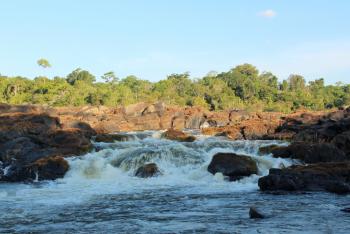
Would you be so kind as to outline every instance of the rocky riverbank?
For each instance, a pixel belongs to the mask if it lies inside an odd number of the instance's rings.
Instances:
[[[23,105],[18,106],[0,105],[0,180],[9,182],[54,179],[63,177],[69,168],[66,157],[81,155],[92,150],[91,139],[101,142],[126,141],[128,137],[122,134],[108,135],[114,132],[170,129],[161,136],[171,140],[187,142],[195,142],[196,138],[179,131],[186,128],[201,130],[202,134],[226,137],[233,140],[239,140],[274,139],[291,141],[290,145],[285,147],[277,146],[263,147],[259,150],[265,154],[271,153],[275,157],[296,159],[300,165],[287,168],[271,169],[269,175],[260,178],[259,183],[260,189],[264,191],[285,190],[289,191],[306,190],[322,190],[339,193],[350,193],[349,163],[350,157],[350,108],[327,113],[321,112],[300,112],[287,115],[280,113],[251,113],[236,110],[217,112],[211,112],[193,107],[183,108],[166,106],[163,102],[152,104],[141,103],[125,107],[116,108],[98,107],[51,108],[47,107]],[[241,155],[219,154],[214,157],[207,170],[213,174],[219,172],[233,180],[257,173],[254,161]]]

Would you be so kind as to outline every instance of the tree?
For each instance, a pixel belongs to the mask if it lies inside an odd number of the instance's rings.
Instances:
[[[114,83],[118,82],[118,78],[117,77],[113,71],[111,71],[106,73],[102,76],[100,77],[107,83]]]
[[[51,66],[51,65],[47,59],[42,58],[38,60],[37,63],[38,65],[44,68],[50,68]]]
[[[68,74],[66,79],[69,84],[74,85],[77,81],[81,81],[85,82],[89,84],[91,84],[96,81],[95,76],[94,76],[87,71],[79,68],[77,68],[69,74]]]
[[[289,89],[292,91],[300,91],[305,89],[305,80],[303,76],[295,74],[293,74],[289,76],[288,81],[289,85]]]

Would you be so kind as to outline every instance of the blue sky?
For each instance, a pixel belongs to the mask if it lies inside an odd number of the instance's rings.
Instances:
[[[46,0],[9,0],[0,2],[0,73],[4,75],[21,75],[31,77],[46,75],[51,77],[55,75],[64,76],[77,67],[88,70],[97,76],[111,70],[121,77],[132,74],[144,79],[155,81],[165,78],[169,74],[189,71],[192,77],[200,77],[213,70],[218,72],[225,71],[241,63],[251,63],[257,66],[260,71],[272,71],[281,79],[286,79],[290,73],[303,74],[307,80],[324,77],[327,83],[344,82],[350,84],[350,0],[292,0],[162,0],[101,0],[97,1],[71,0],[50,1]],[[42,57],[47,58],[53,67],[44,71],[36,65],[36,61]]]

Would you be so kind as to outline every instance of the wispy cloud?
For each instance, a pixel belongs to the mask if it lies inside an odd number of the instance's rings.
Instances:
[[[271,9],[269,9],[259,12],[259,14],[257,14],[261,17],[268,18],[274,18],[277,14],[275,11]]]

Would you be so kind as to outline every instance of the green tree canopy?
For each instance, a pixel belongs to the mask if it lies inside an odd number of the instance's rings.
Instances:
[[[91,84],[96,81],[95,76],[94,76],[87,71],[79,68],[77,68],[69,74],[68,74],[66,79],[69,84],[73,85],[78,81],[82,81],[88,84]]]
[[[47,59],[42,58],[38,60],[37,63],[38,65],[44,68],[48,68],[52,66],[51,65]]]

